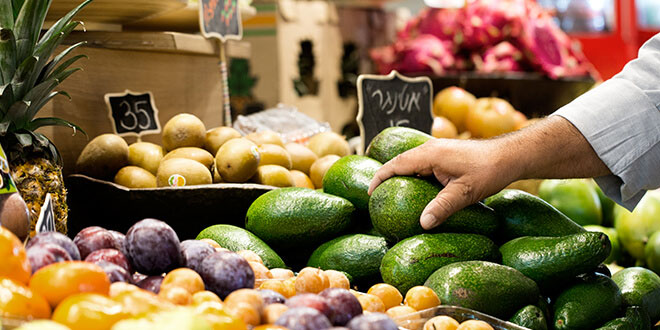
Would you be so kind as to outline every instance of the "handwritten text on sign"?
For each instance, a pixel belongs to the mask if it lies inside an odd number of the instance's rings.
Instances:
[[[433,119],[432,114],[432,100],[433,94],[430,79],[426,77],[410,78],[401,75],[394,71],[387,76],[369,75],[361,75],[358,80],[358,86],[359,110],[358,119],[365,148],[378,133],[387,127],[404,126],[414,128],[430,134]]]
[[[113,124],[113,128],[116,134],[121,135],[140,135],[146,133],[156,133],[160,132],[160,125],[158,119],[158,111],[154,104],[151,92],[141,93],[133,93],[127,90],[123,93],[115,94],[106,94],[105,99],[109,109],[109,118]]]
[[[200,28],[203,35],[207,38],[214,37],[224,41],[227,39],[233,39],[240,40],[242,36],[242,30],[238,0],[200,0],[200,10],[199,14]]]

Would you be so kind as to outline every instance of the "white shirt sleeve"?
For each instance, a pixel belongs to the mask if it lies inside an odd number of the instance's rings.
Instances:
[[[619,204],[631,210],[638,203],[646,191],[660,187],[660,33],[648,41],[639,51],[638,58],[628,63],[620,73],[604,83],[579,97],[554,113],[567,119],[581,132],[613,174],[597,178],[596,181],[607,195]]]

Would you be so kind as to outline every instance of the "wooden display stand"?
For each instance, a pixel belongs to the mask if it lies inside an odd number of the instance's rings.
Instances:
[[[218,63],[218,52],[217,43],[205,39],[201,36],[166,32],[132,33],[98,32],[74,32],[68,40],[69,44],[85,39],[89,45],[77,49],[72,55],[85,54],[90,58],[81,60],[77,64],[83,69],[64,82],[57,89],[66,91],[72,96],[70,101],[64,97],[57,97],[45,107],[40,116],[47,117],[53,116],[66,119],[77,124],[86,131],[90,139],[101,134],[113,132],[104,98],[105,93],[119,93],[128,89],[134,92],[152,92],[162,126],[174,115],[185,112],[196,115],[210,128],[222,125],[222,86]],[[50,138],[62,153],[65,176],[74,172],[76,159],[88,141],[82,134],[72,135],[72,131],[61,127],[43,128],[43,133]],[[242,43],[228,43],[228,57],[245,57],[249,55],[249,45]],[[161,144],[161,134],[143,136],[143,140]],[[128,143],[135,142],[136,138],[126,137]]]

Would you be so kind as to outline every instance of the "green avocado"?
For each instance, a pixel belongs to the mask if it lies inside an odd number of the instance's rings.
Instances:
[[[412,287],[422,285],[433,272],[446,265],[459,261],[480,260],[496,262],[500,262],[501,258],[498,248],[490,239],[484,236],[475,234],[443,233],[436,234],[422,234],[407,238],[394,245],[385,255],[380,266],[380,273],[384,282],[393,285],[401,292],[406,292]]]
[[[233,251],[249,250],[254,252],[261,257],[266,267],[271,268],[286,268],[285,264],[278,254],[259,238],[247,230],[235,226],[223,224],[219,224],[208,227],[201,231],[198,235],[196,239],[202,239],[207,238],[213,240],[223,247]]]
[[[432,136],[412,128],[402,127],[391,127],[385,129],[373,138],[366,150],[366,156],[376,160],[384,164],[398,155],[406,151],[414,148],[423,144],[432,138]]]
[[[651,322],[647,312],[638,306],[627,307],[625,316],[611,320],[597,330],[651,330]]]
[[[379,185],[373,192],[369,202],[369,211],[374,228],[384,236],[388,241],[396,242],[415,235],[427,232],[421,227],[420,217],[425,207],[439,193],[443,186],[433,179],[423,179],[412,177],[392,177]],[[488,236],[494,235],[498,228],[499,221],[493,210],[478,202],[454,213],[444,222],[439,226],[433,229],[432,232],[446,232],[473,233]]]
[[[610,255],[611,246],[606,234],[598,232],[586,232],[559,237],[520,237],[506,243],[499,248],[502,255],[502,264],[516,269],[535,281],[542,289],[553,288],[572,279],[576,276],[593,270]]]
[[[350,155],[337,160],[328,170],[323,178],[323,191],[329,194],[345,198],[353,204],[358,210],[367,210],[369,199],[368,190],[370,183],[376,172],[383,164],[373,159],[364,156],[354,155]]]
[[[593,184],[589,181],[582,179],[566,179],[564,180],[545,180],[540,184],[538,193],[539,197],[546,201],[575,222],[581,225],[600,225],[602,222],[602,209],[599,197]]]
[[[274,248],[288,250],[314,247],[320,242],[328,240],[338,236],[351,226],[355,208],[350,202],[343,198],[310,189],[290,187],[272,190],[260,196],[252,203],[247,212],[245,228],[253,233]]]
[[[538,307],[534,305],[527,305],[514,314],[514,316],[508,321],[513,323],[532,330],[548,330],[547,321],[543,311]]]
[[[583,232],[586,230],[560,212],[555,208],[540,198],[520,190],[510,189],[506,189],[486,199],[485,204],[494,210],[496,214],[500,217],[502,224],[500,230],[501,236],[505,241],[524,236],[561,236]]]
[[[657,322],[660,318],[660,276],[648,269],[641,267],[630,267],[619,271],[612,276],[613,281],[616,283],[622,292],[624,304],[627,306],[641,306],[647,312],[653,323]]]
[[[438,296],[443,304],[459,306],[476,310],[501,319],[508,319],[517,311],[524,306],[536,303],[539,298],[539,289],[536,283],[513,268],[485,261],[466,261],[449,264],[437,270],[426,281],[425,286],[430,287]]]
[[[367,282],[372,283],[376,283],[380,281],[379,267],[383,258],[387,251],[387,245],[385,239],[381,237],[362,234],[349,234],[334,239],[320,245],[312,254],[307,263],[308,266],[318,268],[325,270],[331,269],[348,273],[355,282],[362,283]]]
[[[594,329],[602,325],[609,320],[613,319],[621,309],[623,301],[621,292],[614,281],[605,275],[594,273],[577,278],[576,282],[560,293],[553,303],[554,317],[553,323],[556,330],[571,330]]]

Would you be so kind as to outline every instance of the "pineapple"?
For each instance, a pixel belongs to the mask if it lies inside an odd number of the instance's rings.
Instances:
[[[33,236],[36,222],[47,192],[52,194],[57,230],[66,234],[66,225],[68,209],[66,203],[66,190],[63,183],[61,159],[58,150],[49,139],[35,130],[45,126],[62,126],[72,128],[75,134],[78,130],[86,135],[78,126],[59,118],[35,118],[40,109],[55,96],[60,95],[69,96],[65,91],[53,91],[58,84],[80,68],[68,68],[84,55],[79,55],[64,59],[71,51],[85,43],[74,44],[53,57],[56,47],[82,22],[72,21],[73,16],[92,0],[87,0],[59,20],[40,37],[42,28],[51,0],[0,0],[0,142],[8,157],[13,178],[30,211],[30,231]]]

